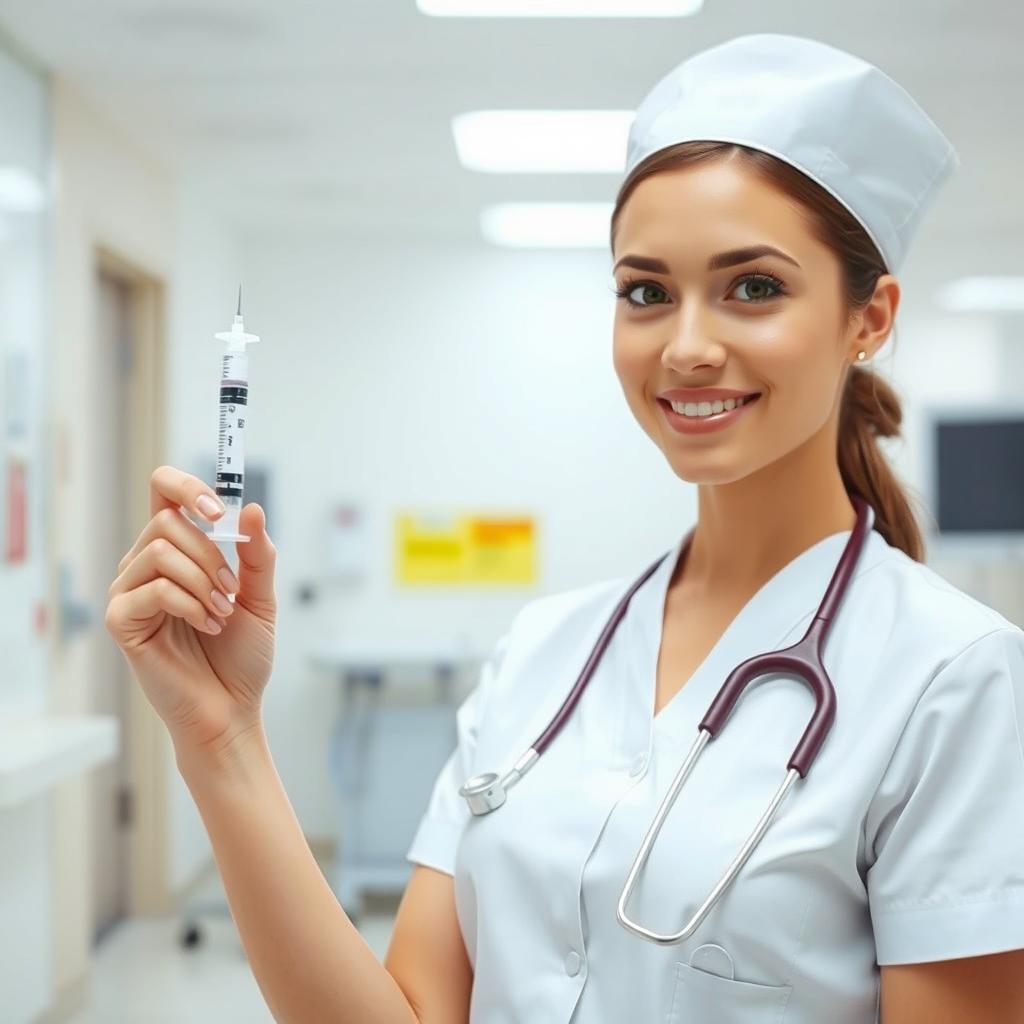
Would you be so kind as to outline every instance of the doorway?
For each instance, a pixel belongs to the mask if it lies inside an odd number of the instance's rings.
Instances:
[[[94,566],[97,576],[88,587],[103,605],[117,566],[149,518],[148,488],[151,471],[162,462],[163,426],[163,284],[108,251],[98,251],[94,279],[96,342],[93,375],[95,422],[88,467],[91,500],[97,501]],[[167,816],[165,743],[160,722],[147,705],[118,647],[103,629],[90,659],[91,712],[115,716],[120,724],[120,756],[92,772],[91,931],[94,946],[126,916],[166,911],[171,898],[167,869]]]
[[[119,757],[93,770],[92,931],[93,944],[100,942],[107,932],[130,912],[129,884],[130,854],[127,831],[131,828],[132,795],[126,748],[131,736],[124,695],[127,684],[119,651],[114,643],[101,643],[95,655],[92,688],[92,713],[110,715],[118,719],[121,738]],[[130,429],[125,400],[136,341],[133,335],[132,284],[100,267],[96,275],[97,358],[93,365],[96,394],[96,446],[107,457],[94,459],[93,486],[97,495],[119,495],[127,463],[125,439]],[[109,501],[101,535],[97,537],[97,562],[101,568],[116,566],[128,547],[129,526],[123,501]]]

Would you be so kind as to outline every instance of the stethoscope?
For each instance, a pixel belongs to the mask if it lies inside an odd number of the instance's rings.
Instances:
[[[755,655],[732,669],[699,725],[696,739],[659,808],[635,858],[617,905],[618,922],[639,936],[661,945],[681,942],[692,935],[753,852],[797,776],[806,777],[834,722],[837,696],[822,661],[824,643],[876,516],[873,509],[859,494],[849,494],[857,513],[857,520],[814,617],[802,639],[786,649]],[[630,920],[624,909],[668,812],[708,741],[720,732],[737,701],[753,678],[775,672],[789,673],[800,678],[813,690],[815,710],[789,761],[787,775],[741,850],[686,926],[675,934],[659,934]],[[562,729],[587,686],[636,590],[650,577],[672,550],[654,562],[626,592],[603,630],[576,683],[546,729],[500,781],[497,773],[485,773],[472,777],[459,789],[473,815],[484,815],[500,807],[506,800],[507,790],[521,780]],[[681,558],[687,553],[694,534],[693,529],[684,542]]]

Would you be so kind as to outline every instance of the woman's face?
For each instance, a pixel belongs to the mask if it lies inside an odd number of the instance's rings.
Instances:
[[[839,263],[831,251],[811,235],[795,202],[733,162],[721,161],[656,174],[639,183],[620,213],[613,257],[616,290],[628,288],[628,296],[617,299],[614,328],[613,359],[627,402],[644,431],[661,447],[678,477],[694,483],[731,483],[781,458],[822,430],[838,410],[840,391],[856,336],[855,321],[847,324],[841,300]],[[678,433],[670,424],[658,395],[667,389],[719,387],[762,395],[728,426],[706,433]],[[710,270],[707,262],[719,253],[756,246],[772,246],[791,258],[769,254]],[[628,265],[638,257],[662,262],[658,270]]]

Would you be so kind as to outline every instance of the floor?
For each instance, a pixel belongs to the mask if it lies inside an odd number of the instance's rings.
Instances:
[[[95,952],[90,1008],[70,1018],[69,1024],[245,1024],[275,1024],[250,969],[232,920],[223,908],[223,890],[217,880],[199,894],[196,915],[203,937],[192,949],[183,948],[179,940],[183,930],[182,919],[132,919],[111,929]],[[392,932],[394,902],[384,899],[370,901],[358,924],[361,933],[382,961]]]

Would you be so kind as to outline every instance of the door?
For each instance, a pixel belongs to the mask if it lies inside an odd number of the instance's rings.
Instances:
[[[89,590],[104,595],[116,573],[117,563],[131,545],[125,502],[119,499],[129,475],[127,443],[130,427],[127,414],[131,368],[135,347],[132,284],[101,268],[97,272],[97,358],[94,368],[94,384],[97,390],[95,435],[96,455],[91,461],[94,476],[92,492],[104,505],[104,513],[95,520],[102,527],[95,539],[97,547],[94,563],[100,576]],[[130,830],[133,818],[128,749],[132,741],[126,695],[129,682],[123,658],[114,642],[96,644],[92,677],[93,712],[119,718],[121,740],[119,757],[92,772],[93,896],[92,938],[97,942],[130,911]]]

